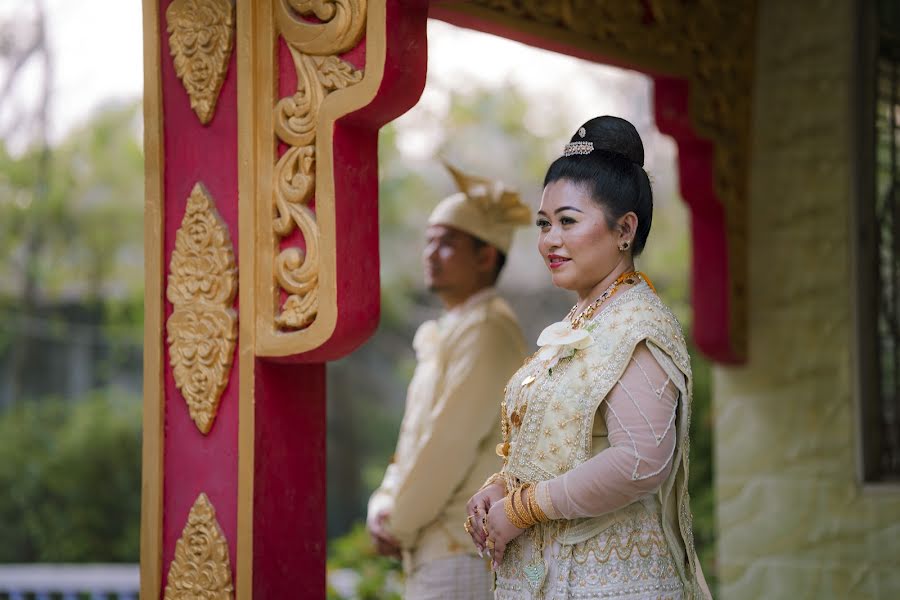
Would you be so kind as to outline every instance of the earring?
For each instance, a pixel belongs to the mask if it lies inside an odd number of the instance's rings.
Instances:
[[[620,251],[626,251],[630,246],[630,242],[628,241],[623,241],[619,246]]]

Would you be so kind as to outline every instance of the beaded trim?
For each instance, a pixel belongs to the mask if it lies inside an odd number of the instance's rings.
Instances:
[[[593,143],[589,141],[578,141],[565,144],[564,149],[564,156],[567,157],[574,155],[586,155],[591,153],[594,149]]]

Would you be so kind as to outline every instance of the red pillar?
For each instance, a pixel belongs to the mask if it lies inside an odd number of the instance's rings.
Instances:
[[[145,0],[146,268],[144,468],[142,520],[142,598],[162,597],[167,589],[218,591],[244,599],[325,597],[326,516],[325,447],[325,363],[352,351],[375,330],[379,308],[377,190],[377,129],[413,105],[424,87],[426,1],[350,0],[340,3],[291,3],[284,0]],[[274,275],[284,255],[315,267],[316,275],[308,287],[292,287]],[[306,322],[277,320],[292,296],[302,302],[317,298],[318,308]],[[279,207],[309,218],[306,229],[284,233],[272,224]],[[301,156],[287,172],[279,169],[284,156]],[[289,260],[287,280],[303,275]],[[206,194],[189,202],[199,182]],[[308,196],[297,199],[307,181]],[[279,113],[291,118],[279,126]]]

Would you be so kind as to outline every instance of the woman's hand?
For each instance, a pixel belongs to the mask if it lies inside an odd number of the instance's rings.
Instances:
[[[479,551],[479,556],[484,554],[486,536],[484,527],[487,516],[492,506],[505,496],[505,486],[501,480],[481,489],[468,500],[467,507],[467,514],[466,529]]]
[[[497,569],[501,563],[508,543],[520,535],[524,530],[513,525],[506,516],[505,504],[511,500],[507,497],[494,503],[489,511],[486,525],[487,537],[485,544],[490,552],[493,568]]]

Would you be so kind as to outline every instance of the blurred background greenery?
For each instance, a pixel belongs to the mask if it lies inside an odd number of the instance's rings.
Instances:
[[[44,85],[43,93],[52,97],[52,40],[41,18],[30,29],[16,13],[0,12],[0,302],[0,490],[0,562],[137,562],[140,495],[140,413],[143,277],[142,264],[143,167],[140,102],[116,95],[57,136],[49,133],[53,103],[20,105],[12,101],[17,85]],[[640,264],[689,330],[689,223],[678,189],[676,147],[656,130],[652,118],[652,82],[640,74],[584,62],[438,23],[429,24],[429,80],[420,104],[382,130],[379,143],[383,314],[378,332],[360,350],[328,367],[328,494],[329,572],[357,574],[349,582],[359,598],[387,598],[396,593],[398,564],[374,555],[362,525],[368,496],[378,484],[393,448],[414,363],[410,340],[419,323],[438,314],[438,306],[422,287],[420,257],[425,219],[435,203],[454,190],[440,158],[468,171],[500,179],[519,188],[526,202],[537,208],[544,172],[578,124],[597,114],[618,114],[633,121],[644,138],[656,202],[653,230]],[[536,228],[527,228],[517,237],[499,287],[515,308],[532,345],[540,329],[566,313],[574,298],[552,287],[535,250]],[[694,352],[695,387],[691,478],[696,538],[707,574],[715,577],[709,366]],[[498,59],[497,64],[460,59],[462,46]],[[28,65],[44,65],[43,78],[28,74]]]

